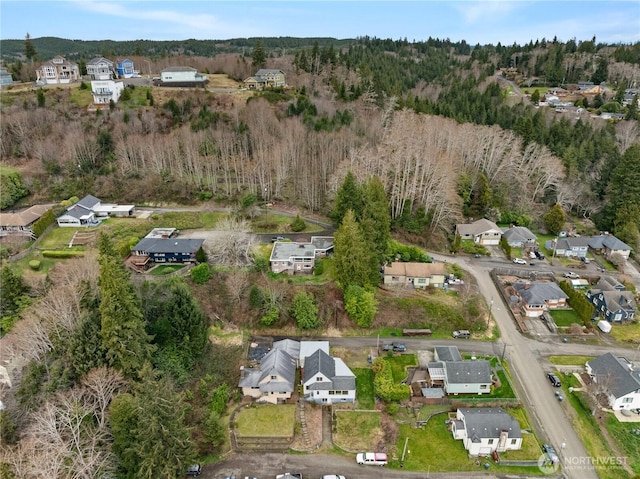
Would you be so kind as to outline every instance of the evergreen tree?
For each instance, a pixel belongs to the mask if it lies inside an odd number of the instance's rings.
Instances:
[[[25,39],[25,51],[24,49],[25,56],[29,61],[31,64],[37,57],[37,53],[34,45],[33,44],[29,33],[27,33]]]
[[[252,55],[252,63],[255,69],[259,69],[263,68],[266,62],[266,56],[262,41],[258,39],[256,42]]]
[[[99,281],[102,348],[104,348],[107,364],[117,369],[129,377],[135,377],[144,363],[150,360],[151,354],[155,348],[150,344],[150,338],[146,333],[139,301],[129,279],[129,275],[122,261],[117,255],[110,240],[105,234],[101,234],[99,241],[99,256],[100,272]]]
[[[391,218],[389,210],[389,202],[383,184],[377,176],[369,180],[363,187],[365,203],[361,225],[364,234],[365,240],[373,251],[374,251],[379,264],[383,263],[386,260],[390,238],[390,232]]]
[[[350,210],[354,213],[356,219],[361,220],[365,201],[363,191],[352,172],[349,171],[346,176],[336,194],[333,210],[330,215],[336,225],[340,225],[347,211]]]
[[[354,320],[359,327],[366,328],[370,327],[377,312],[377,303],[374,292],[358,286],[350,285],[344,294],[345,308],[350,318]]]
[[[546,228],[548,232],[556,236],[560,231],[564,229],[564,225],[566,221],[566,215],[561,205],[556,203],[544,217],[544,223]]]
[[[312,296],[308,293],[304,291],[299,291],[294,297],[292,302],[291,313],[296,322],[297,326],[302,329],[311,329],[316,328],[320,325],[320,321],[318,317],[318,310]]]
[[[345,215],[339,228],[335,234],[335,250],[334,257],[336,281],[343,290],[352,285],[364,287],[369,286],[377,286],[380,278],[379,271],[379,264],[376,256],[376,252],[371,250],[356,219],[352,210],[348,210]]]

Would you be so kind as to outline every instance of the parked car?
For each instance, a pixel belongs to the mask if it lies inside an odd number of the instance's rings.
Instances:
[[[559,458],[556,451],[554,447],[548,444],[543,444],[542,449],[545,453],[546,454],[549,461],[553,464],[558,464],[559,462]]]
[[[457,330],[453,331],[452,336],[457,339],[466,339],[471,337],[471,335],[470,331],[466,330]]]
[[[585,264],[590,264],[590,259],[586,257],[581,257],[581,261]]]
[[[371,465],[384,466],[388,464],[388,459],[386,453],[379,453],[369,452],[367,453],[358,453],[356,456],[356,460],[357,464]]]
[[[333,475],[323,475],[321,479],[346,479],[345,476],[341,475],[335,475],[331,474]]]
[[[560,379],[553,373],[549,373],[551,372],[547,373],[547,377],[552,384],[552,385],[556,387],[560,387],[561,385]]]
[[[198,464],[193,464],[186,469],[185,475],[189,477],[193,477],[200,476],[201,474],[201,466]]]
[[[276,236],[271,238],[271,242],[283,241],[287,239],[286,238],[282,236]]]
[[[475,256],[473,257],[477,258],[481,258],[482,256],[481,254],[477,253],[473,255]]]
[[[545,259],[545,255],[542,253],[538,251],[536,251],[535,254],[538,260],[543,260]]]
[[[392,342],[393,343],[384,344],[383,347],[383,351],[405,352],[407,348],[405,344],[404,343]]]
[[[524,259],[520,258],[513,258],[513,263],[518,264],[525,265],[526,263],[526,261]]]
[[[300,473],[292,473],[286,472],[288,473],[280,474],[276,475],[276,479],[302,479],[302,474]]]
[[[574,272],[567,272],[566,274],[565,272],[563,276],[566,278],[573,279],[579,279],[580,277],[579,275]]]

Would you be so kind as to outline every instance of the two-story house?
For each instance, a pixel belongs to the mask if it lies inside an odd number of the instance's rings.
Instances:
[[[67,61],[63,56],[57,56],[52,59],[44,63],[36,70],[37,84],[41,85],[48,84],[64,84],[76,81],[80,78],[80,72],[77,64],[72,62]]]
[[[640,372],[634,370],[632,363],[625,358],[617,356],[611,353],[607,353],[586,363],[586,371],[597,385],[597,388],[601,390],[607,397],[610,407],[615,410],[627,409],[632,410],[640,409]]]
[[[574,257],[583,258],[587,256],[589,245],[589,239],[585,237],[566,237],[547,241],[545,244],[546,250],[552,251],[554,256]]]
[[[488,456],[495,451],[502,452],[521,449],[523,437],[519,422],[513,417],[500,408],[459,408],[456,413],[456,417],[450,424],[451,431],[454,439],[463,441],[464,446],[470,456]]]
[[[522,309],[527,317],[538,317],[544,312],[552,309],[565,308],[568,297],[555,282],[545,281],[523,282],[519,281],[513,283],[513,287],[519,297]]]
[[[383,280],[385,285],[396,286],[407,286],[415,288],[423,289],[428,286],[443,287],[445,282],[445,274],[446,272],[444,263],[428,263],[406,262],[394,262],[384,267]]]
[[[123,78],[130,78],[136,76],[139,72],[134,69],[134,62],[129,59],[116,59],[116,70],[118,77]]]
[[[489,361],[482,359],[463,360],[456,346],[437,346],[434,351],[434,361],[428,364],[428,372],[432,385],[443,388],[448,395],[470,394],[479,395],[490,394],[492,383],[491,367]]]
[[[124,84],[122,81],[110,80],[92,80],[91,83],[92,96],[95,105],[109,105],[112,101],[116,104],[124,90]]]
[[[114,78],[115,74],[114,63],[110,60],[103,57],[97,57],[90,60],[86,63],[86,68],[87,74],[91,80],[110,80]]]
[[[132,249],[131,253],[135,258],[134,263],[138,266],[146,266],[151,263],[196,263],[196,253],[202,248],[205,239],[185,238],[142,238]]]
[[[483,245],[498,245],[501,239],[503,232],[494,222],[484,218],[469,224],[456,224],[456,234],[463,240],[473,240],[475,243]]]
[[[285,350],[281,348],[274,348],[261,359],[258,367],[252,368],[241,368],[241,376],[238,384],[244,395],[252,398],[258,402],[263,402],[275,404],[284,402],[290,398],[295,389],[295,378],[297,366],[296,359]]]
[[[612,255],[618,255],[626,260],[628,259],[631,251],[631,248],[627,244],[620,240],[612,234],[607,233],[605,234],[592,236],[588,240],[589,247],[595,252],[600,253],[606,258]]]
[[[249,89],[261,90],[269,88],[283,87],[286,86],[285,73],[278,69],[260,69],[252,76],[244,80],[244,85]]]
[[[610,276],[602,276],[594,288],[587,291],[586,296],[589,301],[593,304],[596,312],[603,318],[609,322],[622,322],[634,319],[637,305],[632,291],[626,290],[626,287]]]
[[[305,358],[303,372],[303,393],[306,401],[324,405],[339,403],[350,403],[355,402],[356,394],[356,382],[355,375],[346,365],[342,359],[333,357],[321,349],[317,349],[312,355]]]
[[[309,243],[282,241],[275,241],[270,257],[270,263],[271,271],[275,273],[300,274],[308,274],[312,273],[316,259],[326,256],[333,252],[334,244],[333,237],[329,236],[311,236]]]

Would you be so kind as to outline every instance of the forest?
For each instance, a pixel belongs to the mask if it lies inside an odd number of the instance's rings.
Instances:
[[[59,87],[1,91],[0,178],[11,194],[4,206],[12,208],[91,194],[114,203],[236,206],[248,197],[297,207],[302,213],[329,217],[336,223],[336,273],[348,313],[358,318],[358,327],[369,327],[376,308],[372,292],[392,234],[441,251],[449,249],[455,223],[480,217],[544,230],[544,216],[559,205],[567,215],[592,221],[594,230],[609,230],[637,250],[640,226],[640,130],[636,101],[622,106],[624,89],[634,87],[640,68],[637,45],[605,45],[590,41],[539,40],[523,46],[477,45],[433,39],[421,43],[365,38],[338,43],[325,39],[297,39],[228,41],[249,52],[214,54],[168,46],[159,54],[141,40],[134,54],[150,58],[156,68],[183,63],[241,81],[261,66],[285,71],[288,88],[243,94],[181,89],[167,91],[145,86],[128,87],[122,100],[104,109],[89,109],[80,99],[90,97],[85,82]],[[234,302],[215,281],[201,288],[188,279],[148,282],[132,281],[110,237],[100,236],[96,255],[59,264],[39,285],[29,285],[7,266],[2,268],[2,317],[17,316],[11,332],[2,338],[4,349],[25,362],[14,402],[0,414],[0,432],[3,444],[0,477],[113,477],[134,478],[175,477],[194,459],[218,454],[227,430],[222,418],[236,387],[241,347],[207,341],[207,330],[221,318],[207,312],[215,301],[222,311]],[[606,82],[606,91],[579,103],[589,114],[576,118],[536,105],[528,95],[517,96],[504,77],[508,72],[521,87],[548,88],[571,82]],[[300,292],[291,313],[303,327],[316,327],[323,304]],[[263,326],[274,320],[275,293],[251,288],[247,300],[259,306]],[[32,47],[41,55],[67,53],[65,44],[34,38]],[[128,54],[122,45],[100,42],[82,54]],[[12,73],[29,76],[35,55],[8,62]],[[603,120],[596,115],[614,108],[625,114],[623,121]],[[353,262],[344,252],[357,252],[375,259]],[[330,305],[334,288],[322,288]]]

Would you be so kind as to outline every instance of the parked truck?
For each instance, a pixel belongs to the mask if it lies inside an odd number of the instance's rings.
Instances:
[[[612,326],[608,321],[604,320],[600,320],[597,324],[598,328],[603,332],[606,333],[610,333]]]

